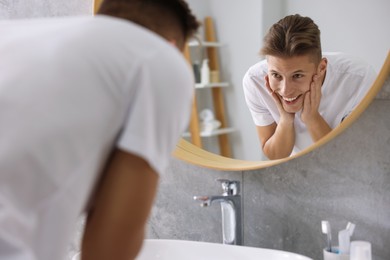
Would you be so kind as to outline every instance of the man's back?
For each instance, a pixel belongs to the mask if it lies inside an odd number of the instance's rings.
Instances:
[[[106,160],[115,146],[144,156],[159,173],[167,166],[163,162],[169,154],[189,115],[189,104],[191,96],[190,73],[178,52],[160,37],[128,21],[101,16],[17,21],[0,23],[0,94],[0,189],[0,258],[10,259],[59,259],[76,219],[88,200]],[[148,120],[143,120],[142,115],[155,122],[160,110],[178,109],[177,119],[167,118],[161,112],[162,125],[160,129],[162,136],[167,135],[167,144],[161,151],[161,162],[154,158],[159,147],[146,140],[156,141],[157,132]],[[167,95],[174,92],[183,97],[184,101],[168,102]],[[181,72],[174,84],[167,84],[167,76],[171,81],[176,71]],[[144,141],[145,147],[135,147],[132,140]],[[159,69],[166,62],[167,67]]]

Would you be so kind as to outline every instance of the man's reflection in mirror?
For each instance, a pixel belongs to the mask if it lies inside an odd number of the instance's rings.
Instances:
[[[322,53],[319,28],[310,17],[303,17],[297,14],[288,16],[275,23],[269,30],[264,39],[263,46],[260,52],[266,58],[250,67],[243,79],[243,85],[246,102],[256,126],[264,154],[270,159],[277,159],[287,157],[305,148],[322,138],[340,123],[357,105],[365,95],[376,77],[375,73],[372,67],[363,61],[343,53]]]

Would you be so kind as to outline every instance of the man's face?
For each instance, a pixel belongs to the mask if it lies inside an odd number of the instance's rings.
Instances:
[[[304,55],[300,56],[296,56],[287,58],[283,58],[274,56],[267,56],[269,82],[271,90],[275,92],[279,97],[285,111],[289,113],[295,113],[301,110],[303,106],[304,94],[310,89],[310,85],[313,79],[313,77],[317,72],[318,67],[314,62],[310,55]]]

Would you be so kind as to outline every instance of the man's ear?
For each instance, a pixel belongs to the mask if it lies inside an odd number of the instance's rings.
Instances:
[[[176,40],[172,39],[168,41],[170,42],[168,43],[172,44],[172,45],[177,47],[177,43]]]
[[[180,41],[178,41],[175,39],[170,39],[168,42],[172,45],[174,46],[182,52],[184,51],[184,43]]]
[[[168,41],[170,44],[178,49],[179,49],[180,52],[183,52],[184,51],[183,47],[184,48],[183,46],[179,46],[179,45],[175,39],[172,39]]]
[[[322,58],[318,66],[318,70],[319,74],[324,74],[327,68],[327,60],[326,58]]]

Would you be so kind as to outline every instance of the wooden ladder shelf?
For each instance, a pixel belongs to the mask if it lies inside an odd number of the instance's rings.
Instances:
[[[225,111],[223,88],[221,87],[212,87],[211,90],[214,112],[216,119],[221,122],[221,128],[227,128],[227,117]],[[194,92],[193,104],[192,108],[190,126],[191,142],[198,147],[203,148],[202,141],[200,134],[200,127],[198,115],[198,110],[196,96]],[[209,61],[209,65],[210,71],[220,71],[218,56],[218,50],[217,46],[207,46],[206,53],[207,51],[207,57]],[[217,42],[216,35],[214,28],[214,24],[211,17],[206,17],[204,21],[205,41],[213,43]],[[231,149],[227,132],[222,134],[218,135],[219,147],[221,155],[227,157],[232,157]],[[186,58],[191,64],[191,60],[190,53],[188,45],[187,45],[184,53]]]

